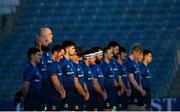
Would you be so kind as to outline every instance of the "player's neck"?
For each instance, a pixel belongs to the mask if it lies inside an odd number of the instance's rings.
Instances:
[[[134,56],[131,54],[129,57],[130,59],[134,61]]]
[[[69,60],[70,58],[69,54],[67,52],[64,56],[65,58]]]
[[[148,65],[148,61],[144,60],[143,63],[146,67]]]
[[[105,57],[104,60],[107,64],[108,63],[111,61],[109,59]]]
[[[138,63],[138,60],[134,58],[134,55],[132,53],[129,57],[129,58],[137,63]]]
[[[30,60],[30,62],[35,68],[37,65],[37,64],[34,60]]]
[[[119,58],[118,59],[118,63],[121,64],[123,63],[123,60]]]
[[[41,50],[41,45],[37,44],[39,45],[36,45],[36,49],[37,47],[43,54],[42,48]]]
[[[52,55],[52,60],[56,62],[58,62],[60,61],[56,59],[55,56]]]
[[[84,60],[84,62],[88,67],[90,65],[87,60]]]

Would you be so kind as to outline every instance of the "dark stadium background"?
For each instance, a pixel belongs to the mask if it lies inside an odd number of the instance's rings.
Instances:
[[[54,36],[53,44],[60,43],[64,40],[68,39],[73,41],[80,45],[85,49],[98,45],[104,47],[109,41],[114,40],[118,42],[129,50],[132,44],[137,43],[141,44],[145,48],[152,50],[153,54],[153,62],[150,66],[153,78],[152,87],[152,110],[180,110],[180,42],[180,0],[0,0],[0,110],[13,110],[13,101],[15,92],[21,88],[22,84],[22,73],[26,60],[26,51],[28,48],[33,46],[33,42],[39,29],[40,28],[46,26],[52,29]]]

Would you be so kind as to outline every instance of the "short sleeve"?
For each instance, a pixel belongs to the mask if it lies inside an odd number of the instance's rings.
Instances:
[[[119,64],[117,65],[118,71],[118,76],[122,76],[123,72],[122,66]]]
[[[26,81],[32,82],[33,78],[34,73],[35,75],[35,70],[34,72],[33,68],[29,67],[27,67],[24,72],[23,74],[23,78],[25,82]]]
[[[74,69],[74,76],[77,77],[78,77],[78,68],[79,70],[78,66],[77,66],[74,64],[73,63]]]
[[[94,78],[98,78],[98,72],[96,67],[94,66],[91,67],[91,68]]]
[[[134,73],[134,67],[133,62],[129,61],[126,63],[126,65],[128,74],[133,73]]]
[[[48,67],[47,72],[49,76],[56,75],[57,75],[57,71],[56,66],[54,63],[51,63]]]

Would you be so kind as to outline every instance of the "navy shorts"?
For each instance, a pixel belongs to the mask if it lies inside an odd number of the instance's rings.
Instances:
[[[84,100],[83,96],[78,93],[75,93],[74,98],[74,106],[75,104],[74,110],[77,111],[82,111],[84,107]]]
[[[89,96],[90,96],[88,101],[85,102],[85,110],[89,111],[93,111],[94,109],[94,104],[93,99],[94,95],[93,91],[89,91]]]
[[[24,102],[24,110],[27,111],[42,111],[44,108],[44,99],[43,95],[31,93],[29,93],[25,99]]]
[[[58,99],[60,100],[58,101],[59,100],[53,101],[49,101],[48,105],[47,106],[47,111],[59,111],[63,110],[63,104],[62,99],[61,101],[59,97]]]
[[[94,101],[94,108],[95,108],[99,111],[103,111],[104,110],[105,102],[103,98],[100,94],[96,93],[94,93],[94,99],[93,97]]]
[[[109,90],[105,89],[107,90],[107,97],[108,97],[105,104],[105,108],[108,109],[112,109],[115,105],[117,108],[117,91],[115,89]]]
[[[118,96],[118,99],[117,104],[118,102],[117,106],[117,110],[126,110],[128,107],[128,97],[125,92],[120,96]]]
[[[148,109],[149,110],[151,106],[151,89],[149,88],[144,88],[145,92],[146,90],[146,94],[143,98],[144,100],[144,104],[146,104],[146,109]]]
[[[140,106],[144,105],[143,104],[141,98],[142,100],[142,97],[139,91],[138,91],[132,87],[132,91],[130,96],[129,99],[129,104]]]
[[[75,87],[73,84],[70,84],[66,82],[67,83],[63,83],[65,84],[63,85],[66,92],[66,96],[64,100],[63,98],[63,106],[64,110],[68,110],[73,111],[74,109],[74,101]]]

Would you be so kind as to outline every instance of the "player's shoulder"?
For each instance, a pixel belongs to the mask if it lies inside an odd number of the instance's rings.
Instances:
[[[117,59],[113,57],[110,61],[111,64],[117,64]]]
[[[145,68],[145,65],[142,63],[140,63],[139,66],[141,68]]]
[[[134,60],[133,60],[129,58],[128,58],[124,61],[124,65],[127,65],[125,66],[130,65],[131,65],[135,63]]]
[[[27,63],[25,68],[23,74],[32,74],[38,71],[38,69],[30,63]]]
[[[60,65],[60,63],[59,62],[51,61],[53,62],[49,64],[48,68],[51,67],[52,67]]]
[[[66,58],[62,58],[64,59],[61,59],[59,63],[60,63],[61,66],[63,66],[67,63],[67,59]]]
[[[26,65],[25,70],[35,70],[35,66],[32,65],[32,64],[28,62]]]

